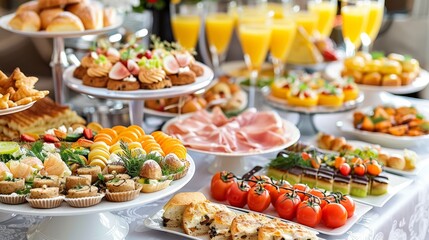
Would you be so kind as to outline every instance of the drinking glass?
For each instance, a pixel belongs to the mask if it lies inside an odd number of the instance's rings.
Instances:
[[[293,42],[295,38],[296,32],[296,25],[294,21],[290,19],[273,19],[270,24],[271,26],[270,54],[274,69],[275,79],[282,77],[284,73],[284,67]]]
[[[317,34],[317,30],[318,22],[319,17],[317,13],[310,11],[309,6],[309,2],[306,0],[293,0],[292,3],[292,15],[291,15],[295,22],[297,26],[298,27],[306,31],[306,33],[310,36]]]
[[[316,28],[320,37],[325,38],[329,37],[331,33],[334,26],[334,23],[337,11],[337,0],[309,0],[308,3],[308,7],[309,11],[317,15],[318,17],[317,26]]]
[[[231,0],[220,0],[216,1],[210,0],[204,0],[205,20],[205,37],[206,37],[209,50],[211,56],[211,60],[214,70],[216,76],[220,76],[220,64],[224,59],[229,46],[235,25],[236,19],[236,15],[233,10],[236,6],[236,2]]]
[[[369,3],[369,14],[368,18],[367,25],[364,32],[361,37],[362,43],[362,50],[366,52],[370,52],[370,47],[375,40],[377,36],[381,26],[383,18],[384,12],[384,5],[385,1],[383,0],[370,0]]]
[[[361,43],[361,37],[362,33],[366,30],[368,20],[369,12],[369,7],[368,0],[341,0],[341,13],[343,22],[342,31],[346,47],[346,56],[354,56],[355,50],[359,48]]]
[[[171,3],[170,6],[171,19],[173,35],[175,39],[180,45],[186,49],[195,49],[197,43],[200,30],[203,5],[201,2],[197,2],[194,0],[182,0],[178,3]]]

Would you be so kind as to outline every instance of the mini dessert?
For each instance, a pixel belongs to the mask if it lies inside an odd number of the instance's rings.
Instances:
[[[388,190],[388,187],[389,181],[387,176],[382,176],[381,175],[374,177],[371,181],[371,185],[370,194],[376,196],[386,194]]]
[[[318,96],[318,105],[332,107],[337,107],[342,106],[342,105],[344,101],[344,95],[342,89],[336,88],[336,87],[332,85],[326,84],[325,86],[320,92]]]
[[[63,197],[59,195],[59,188],[57,187],[48,187],[45,185],[41,188],[36,188],[30,189],[30,194],[28,198],[27,196],[27,200],[33,208],[40,208],[44,209],[55,208],[60,206],[63,200]]]
[[[384,75],[382,79],[382,85],[385,86],[401,86],[402,81],[401,80],[399,76],[395,74],[386,74],[388,75]]]
[[[204,70],[203,67],[199,66],[198,64],[192,63],[189,66],[190,70],[197,76],[195,77],[199,77],[203,75],[204,74]]]
[[[33,187],[34,188],[40,188],[44,186],[42,185],[46,185],[48,187],[59,187],[60,183],[58,176],[52,175],[48,176],[42,176],[34,178]]]
[[[183,214],[186,207],[192,203],[206,202],[206,197],[202,193],[198,192],[182,192],[174,195],[163,207],[164,211],[162,218],[163,220],[163,226],[168,227],[180,227],[182,224]]]
[[[116,174],[116,172],[111,173],[113,174],[107,174],[103,175],[104,177],[104,181],[107,182],[116,178],[122,180],[131,179],[131,177],[127,174]]]
[[[333,175],[334,175],[333,171],[330,171],[326,169],[319,169],[317,176],[317,181],[315,186],[318,188],[323,189],[327,191],[331,191],[332,193],[333,187],[333,180],[334,182]]]
[[[145,161],[141,168],[140,173],[140,177],[143,177],[138,180],[138,182],[143,185],[141,191],[147,193],[159,191],[168,187],[172,180],[167,179],[163,178],[163,175],[161,167],[156,161],[152,160],[149,160]]]
[[[291,184],[293,184],[300,183],[302,179],[301,180],[302,172],[303,172],[302,168],[294,167],[293,167],[288,170],[286,180]]]
[[[135,61],[131,59],[127,59],[129,60],[124,60],[126,65],[122,61],[115,63],[112,68],[108,75],[110,79],[107,84],[107,88],[110,90],[125,91],[136,90],[140,88],[140,83],[136,80],[139,73],[139,67]]]
[[[98,188],[94,186],[75,186],[77,187],[68,190],[67,193],[67,198],[74,198],[91,197],[96,196],[98,192]]]
[[[91,175],[82,175],[78,176],[67,176],[65,179],[65,189],[68,190],[74,188],[78,186],[82,186],[91,185],[91,181],[92,177]]]
[[[336,174],[334,177],[333,187],[332,191],[336,192],[340,192],[343,194],[350,194],[351,185],[350,184],[351,177],[349,176],[345,176],[341,174]]]
[[[24,179],[18,179],[14,178],[16,179],[8,179],[1,181],[0,182],[0,194],[11,194],[17,192],[17,191],[25,189],[25,183]]]
[[[117,174],[121,174],[126,172],[126,168],[122,165],[114,165],[110,164],[106,167],[108,167],[108,173],[112,174],[114,170]]]
[[[139,183],[135,183],[133,180],[127,179],[122,179],[114,178],[106,183],[107,190],[106,193],[106,198],[108,201],[117,202],[121,202],[130,201],[138,197],[140,191],[141,191],[142,187]]]
[[[104,194],[99,194],[98,192],[98,188],[94,186],[78,186],[76,187],[68,190],[65,200],[70,206],[75,207],[88,207],[93,206],[101,202],[101,201],[104,196]]]
[[[296,78],[292,76],[289,77],[275,80],[271,85],[271,92],[273,96],[282,99],[287,99],[290,94],[291,89],[295,82]]]
[[[91,175],[91,183],[95,183],[98,179],[98,174],[101,174],[102,170],[99,166],[89,166],[87,167],[78,168],[77,170],[77,174],[80,175]]]
[[[358,98],[359,94],[359,90],[357,86],[353,81],[352,79],[347,79],[343,85],[342,88],[344,96],[344,102],[355,100]]]
[[[317,170],[313,168],[303,168],[303,170],[300,183],[308,185],[310,188],[314,188],[316,186],[317,176]]]
[[[310,107],[317,106],[318,101],[318,97],[315,91],[311,90],[307,84],[303,83],[302,83],[297,87],[293,88],[288,98],[288,104],[295,106]]]
[[[106,87],[109,81],[109,73],[112,67],[112,65],[104,55],[98,55],[94,53],[90,55],[94,60],[88,63],[82,63],[82,66],[87,66],[86,74],[82,77],[83,84],[88,86],[101,88]],[[74,71],[76,75],[81,74],[82,69]],[[86,61],[91,61],[88,57]]]
[[[143,67],[139,73],[139,77],[140,85],[142,89],[158,89],[167,88],[172,86],[171,78],[167,78],[166,74],[163,69],[155,68],[150,69],[150,68]]]
[[[163,68],[167,75],[171,80],[173,86],[189,84],[195,82],[196,78],[196,74],[190,70],[189,66],[193,58],[188,52],[178,52],[176,51],[171,54],[163,57],[162,62]]]
[[[366,197],[369,192],[369,180],[367,176],[359,176],[355,175],[353,176],[352,176],[350,192],[350,196],[351,195],[358,197]]]

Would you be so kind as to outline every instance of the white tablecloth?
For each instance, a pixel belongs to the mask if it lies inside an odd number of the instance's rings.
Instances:
[[[429,175],[426,174],[429,169],[425,169],[415,178],[413,183],[403,191],[394,196],[383,208],[374,208],[368,213],[344,235],[335,237],[324,235],[320,235],[321,238],[328,239],[343,239],[358,240],[368,239],[383,240],[381,239],[403,240],[407,239],[414,240],[418,240],[429,239],[429,197]],[[168,197],[155,202],[140,207],[117,212],[115,213],[124,218],[130,225],[130,231],[126,239],[131,240],[136,240],[181,239],[174,235],[151,230],[145,227],[143,223],[145,218],[160,210],[165,203],[170,198]],[[0,240],[6,240],[25,239],[26,231],[28,227],[42,219],[41,217],[23,216],[18,215],[11,219],[0,224]],[[196,191],[209,184],[211,176],[207,169],[211,162],[211,157],[200,154],[191,154],[196,164],[196,172],[191,182],[184,187],[181,191]],[[335,126],[335,122],[345,117],[348,113],[342,113],[340,114],[318,115],[315,119],[316,125],[319,130],[336,135],[341,135]],[[429,101],[409,99],[414,104],[424,108],[429,108]],[[429,156],[429,148],[415,149],[423,156]],[[287,119],[297,122],[297,114],[288,114]],[[308,140],[312,136],[304,136],[302,140]],[[262,165],[268,164],[268,160],[257,164]],[[388,95],[389,99],[395,100],[392,95]],[[424,161],[429,161],[429,159],[421,159]],[[268,155],[267,158],[272,157]]]

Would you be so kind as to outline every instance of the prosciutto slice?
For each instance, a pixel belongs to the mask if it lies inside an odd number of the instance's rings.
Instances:
[[[236,153],[253,152],[261,151],[282,145],[288,140],[286,136],[287,132],[284,128],[281,118],[274,112],[269,111],[263,112],[258,112],[254,109],[250,109],[236,117],[228,119],[223,113],[220,108],[214,108],[211,114],[205,110],[199,111],[187,118],[173,123],[167,127],[166,132],[171,135],[176,137],[182,141],[185,146],[198,150],[216,152]]]

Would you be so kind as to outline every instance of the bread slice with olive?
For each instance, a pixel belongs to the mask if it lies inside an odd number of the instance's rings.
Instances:
[[[192,203],[197,203],[204,202],[207,200],[203,193],[197,192],[182,192],[175,195],[167,202],[163,208],[164,210],[163,217],[163,225],[166,227],[178,227],[182,226],[183,214],[186,207]]]
[[[303,240],[309,240],[318,239],[315,232],[309,230],[300,225],[292,223],[288,223],[277,219],[275,219],[259,228],[258,233],[258,240],[286,239]]]
[[[208,200],[204,202],[196,203],[192,203],[185,208],[183,215],[183,229],[186,234],[193,236],[205,235],[209,232],[209,228],[214,219],[215,213],[222,211],[226,212],[231,211],[224,205],[209,202]]]
[[[232,240],[254,240],[258,239],[258,230],[264,225],[270,222],[272,220],[260,214],[254,213],[243,214],[238,216],[232,221],[231,226],[231,234]]]

